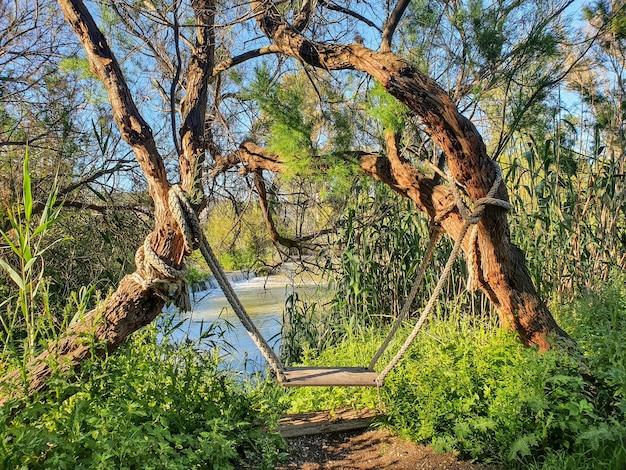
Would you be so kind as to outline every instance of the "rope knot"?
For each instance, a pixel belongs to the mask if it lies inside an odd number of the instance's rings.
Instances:
[[[497,163],[493,161],[496,172],[496,177],[489,191],[486,196],[478,199],[474,203],[474,210],[470,213],[462,200],[458,191],[455,187],[453,192],[461,214],[466,223],[471,225],[469,244],[467,255],[467,265],[468,271],[467,290],[473,292],[477,290],[479,286],[478,272],[481,268],[481,263],[478,256],[478,225],[487,206],[493,206],[500,207],[508,211],[514,207],[508,202],[494,197],[499,187],[503,180],[501,169]]]
[[[191,302],[186,281],[187,270],[183,262],[181,269],[176,269],[159,257],[151,246],[153,231],[146,236],[143,243],[138,249],[135,255],[136,271],[133,275],[133,279],[145,289],[151,289],[161,298],[168,303],[172,302],[183,311],[191,311]],[[178,184],[170,188],[168,199],[168,204],[173,217],[178,225],[183,236],[184,250],[185,255],[190,255],[200,242],[202,232],[196,215],[185,193]]]

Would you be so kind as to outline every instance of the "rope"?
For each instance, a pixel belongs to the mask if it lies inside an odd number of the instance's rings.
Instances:
[[[194,248],[199,248],[220,287],[242,324],[246,329],[251,338],[281,382],[285,381],[284,367],[276,354],[263,337],[250,318],[233,289],[203,232],[198,219],[181,186],[175,185],[169,190],[169,203],[173,216],[180,227],[184,237],[185,249],[190,254]]]
[[[187,273],[185,266],[180,269],[176,269],[168,264],[153,250],[151,245],[152,233],[149,233],[145,238],[143,243],[138,249],[135,254],[135,260],[136,270],[132,275],[133,280],[139,284],[146,290],[153,290],[153,292],[168,303],[173,301],[182,311],[187,311],[191,309],[191,302],[189,296],[189,292],[185,280]]]
[[[467,265],[468,269],[467,290],[473,292],[477,290],[479,286],[478,272],[481,268],[481,264],[478,257],[478,222],[473,224],[470,236],[468,250],[468,261]],[[496,177],[492,186],[488,194],[484,197],[477,200],[475,204],[476,208],[471,217],[478,216],[480,220],[487,205],[497,206],[509,211],[514,207],[508,202],[494,197],[502,181],[502,173],[499,165],[494,163],[496,172]]]
[[[378,375],[376,382],[379,387],[383,385],[386,377],[402,358],[412,344],[435,305],[441,291],[446,283],[462,247],[462,243],[471,225],[475,232],[477,226],[487,205],[492,205],[504,208],[508,210],[512,208],[511,204],[505,201],[499,199],[495,199],[494,196],[502,182],[502,174],[498,165],[494,162],[496,170],[496,177],[490,190],[486,196],[475,201],[475,210],[470,213],[464,203],[456,186],[456,182],[451,182],[452,191],[454,195],[457,206],[464,220],[464,223],[458,236],[438,282],[427,304],[414,328],[399,350],[382,372]],[[393,334],[398,328],[394,323],[394,327]],[[472,256],[476,257],[475,252]],[[387,339],[390,341],[389,334]]]
[[[462,246],[462,242],[470,226],[470,222],[466,221],[463,226],[460,234],[455,243],[452,251],[449,257],[443,272],[426,306],[413,330],[400,349],[381,373],[377,377],[376,382],[378,386],[382,386],[386,377],[402,358],[411,345],[427,318],[435,304],[440,293],[444,286],[451,271]]]
[[[411,306],[426,272],[426,268],[429,263],[437,243],[442,233],[441,229],[437,225],[432,225],[429,244],[417,276],[409,294],[398,316],[395,320],[390,331],[384,341],[378,349],[372,359],[368,367],[371,370],[373,370],[377,362],[388,346],[404,320],[408,314]]]

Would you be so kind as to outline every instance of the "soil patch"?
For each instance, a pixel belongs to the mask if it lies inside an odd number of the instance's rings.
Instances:
[[[301,436],[286,439],[289,449],[287,460],[278,466],[275,470],[303,470],[352,469],[356,470],[373,469],[424,470],[496,470],[496,467],[460,461],[452,454],[437,454],[431,448],[403,440],[386,430],[355,430],[350,431]]]

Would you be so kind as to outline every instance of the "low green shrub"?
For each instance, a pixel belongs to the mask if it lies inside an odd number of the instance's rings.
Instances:
[[[588,468],[589,459],[598,462],[596,468],[623,468],[626,463],[626,411],[624,396],[626,389],[626,346],[623,340],[626,329],[626,290],[621,280],[568,306],[554,308],[561,321],[578,341],[586,360],[556,350],[542,354],[521,345],[515,336],[503,330],[461,320],[456,322],[433,320],[423,330],[405,357],[389,376],[380,392],[380,401],[386,412],[386,423],[406,438],[430,444],[438,451],[453,451],[465,458],[498,463],[510,468]],[[376,389],[291,389],[287,396],[293,411],[336,408],[349,405],[357,408],[378,406]],[[366,335],[349,338],[343,343],[322,352],[311,364],[366,365],[382,336],[370,329]]]
[[[132,340],[114,355],[101,362],[89,362],[82,367],[82,374],[87,378],[72,386],[60,378],[53,383],[47,400],[36,401],[20,409],[12,420],[7,420],[11,403],[0,411],[0,468],[57,469],[71,468],[108,469],[184,469],[273,468],[280,455],[283,441],[275,431],[278,409],[258,392],[247,390],[245,384],[235,381],[232,374],[218,369],[219,361],[215,352],[198,352],[191,344],[175,345],[164,340],[159,343],[157,327],[148,327],[133,336]],[[65,399],[55,399],[67,395],[69,387],[78,390]]]
[[[566,354],[553,352],[540,355],[520,345],[515,337],[501,330],[493,331],[489,337],[472,329],[453,329],[444,323],[434,323],[394,374],[389,378],[385,393],[388,409],[388,420],[402,434],[415,440],[430,442],[437,451],[457,451],[463,456],[483,461],[512,462],[538,456],[546,449],[570,447],[578,434],[587,429],[597,418],[592,396],[581,376],[579,363]]]

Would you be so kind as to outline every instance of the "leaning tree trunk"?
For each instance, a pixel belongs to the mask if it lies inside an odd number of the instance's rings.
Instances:
[[[357,70],[368,74],[380,82],[382,86],[421,119],[428,133],[445,155],[450,173],[455,180],[462,184],[471,200],[476,201],[488,194],[497,176],[497,168],[488,155],[482,138],[473,124],[458,112],[456,105],[440,86],[413,66],[390,52],[375,52],[359,44],[329,45],[309,40],[301,34],[303,21],[300,17],[298,26],[287,24],[272,3],[256,1],[253,5],[258,24],[281,52],[313,66],[327,70]],[[467,257],[469,240],[463,240],[468,263],[475,263],[478,285],[497,308],[503,325],[517,332],[524,343],[548,350],[557,337],[567,338],[566,333],[559,327],[545,304],[539,297],[527,270],[523,253],[511,242],[506,213],[499,207],[487,206],[478,225],[477,245],[471,248],[475,256]],[[403,170],[396,160],[396,178],[405,180],[403,186],[414,191],[412,198],[418,203],[418,207],[433,217],[449,209],[452,201],[444,194],[435,194],[415,170]],[[440,222],[445,231],[454,238],[458,238],[461,222],[457,211],[449,211],[448,215],[444,214]],[[505,186],[501,184],[495,197],[508,202],[508,196]],[[303,8],[302,16],[311,13]]]
[[[110,101],[114,119],[121,132],[122,137],[131,147],[138,162],[146,177],[149,194],[153,198],[155,224],[148,243],[162,261],[176,270],[182,266],[185,253],[182,234],[172,215],[168,202],[170,188],[163,160],[157,148],[151,129],[138,111],[118,63],[105,38],[81,0],[58,0],[65,19],[70,24],[83,46],[93,73],[102,81]],[[0,405],[15,397],[32,394],[45,389],[47,380],[58,370],[78,370],[82,362],[95,353],[102,356],[117,349],[130,334],[153,321],[162,310],[165,302],[144,279],[163,276],[148,266],[138,266],[135,273],[124,277],[116,290],[108,299],[63,333],[59,340],[28,364],[25,375],[18,371],[3,378],[0,384],[7,392],[0,400]],[[208,80],[212,74],[214,50],[214,0],[195,0],[193,4],[196,21],[196,38],[189,64],[185,103],[182,114],[180,167],[181,187],[190,194],[197,188],[199,164],[204,156],[204,137]]]

